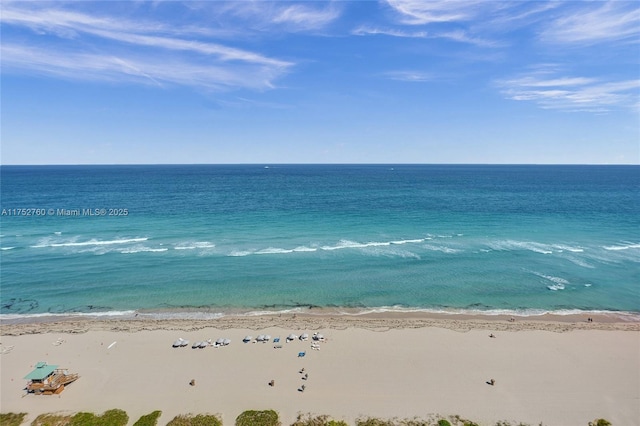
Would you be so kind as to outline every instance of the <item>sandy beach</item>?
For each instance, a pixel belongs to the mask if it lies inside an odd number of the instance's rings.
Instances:
[[[252,317],[229,317],[207,321],[185,320],[92,320],[73,318],[63,321],[2,325],[1,342],[1,412],[28,412],[28,424],[40,413],[89,411],[99,413],[116,407],[128,412],[131,423],[154,410],[163,410],[159,424],[164,424],[180,413],[218,413],[229,426],[242,411],[252,409],[273,409],[279,412],[283,425],[291,424],[299,413],[326,414],[352,424],[357,417],[401,418],[458,415],[486,425],[502,420],[551,426],[584,425],[597,418],[604,418],[616,425],[640,425],[640,322],[604,316],[594,317],[594,323],[581,316],[518,318],[403,315],[357,316],[271,315]],[[82,376],[58,396],[25,395],[25,377],[39,360],[59,365]],[[171,347],[178,337],[194,341],[231,339],[229,346],[199,349]],[[244,336],[263,334],[281,338],[281,343],[242,343]],[[284,341],[291,334],[309,333],[310,340]],[[312,333],[322,333],[326,339],[312,347]]]

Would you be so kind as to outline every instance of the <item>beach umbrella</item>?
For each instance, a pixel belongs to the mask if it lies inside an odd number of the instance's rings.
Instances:
[[[287,338],[288,341],[294,340],[298,337],[294,334],[290,334]]]
[[[251,341],[252,340],[252,336],[248,335],[243,339],[244,340],[242,341],[246,343]]]

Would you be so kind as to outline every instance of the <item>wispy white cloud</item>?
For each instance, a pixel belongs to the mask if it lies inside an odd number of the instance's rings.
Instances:
[[[351,31],[353,35],[361,36],[374,35],[382,35],[395,37],[410,38],[425,38],[429,37],[429,33],[425,31],[410,31],[398,29],[386,28],[375,27],[367,26],[361,26]]]
[[[301,29],[305,30],[321,28],[330,23],[340,16],[340,13],[336,7],[332,6],[323,8],[311,7],[308,5],[295,4],[286,7],[276,12],[272,19],[274,23],[285,24],[291,27],[299,30]]]
[[[29,73],[34,73],[59,77],[72,80],[99,81],[107,81],[121,83],[138,83],[157,86],[174,85],[188,86],[213,90],[221,90],[240,87],[260,90],[273,87],[272,81],[281,73],[271,67],[257,66],[247,64],[230,67],[221,65],[199,64],[193,61],[175,56],[168,57],[153,55],[126,55],[80,52],[65,50],[52,51],[52,49],[6,43],[1,46],[3,65],[22,69]]]
[[[15,4],[3,5],[2,24],[20,28],[27,28],[39,34],[54,35],[46,39],[47,46],[41,43],[29,45],[22,41],[4,40],[2,48],[3,65],[6,69],[17,68],[24,70],[76,79],[97,79],[135,81],[162,85],[166,83],[213,89],[241,87],[259,89],[274,87],[274,80],[286,73],[293,63],[269,57],[262,54],[218,43],[187,37],[188,33],[207,33],[195,27],[182,29],[174,27],[170,28],[160,22],[121,19],[115,16],[100,16],[60,9],[49,9],[38,4],[25,3]],[[122,43],[129,45],[126,49]]]
[[[638,96],[640,92],[640,79],[612,81],[607,81],[602,78],[595,78],[566,76],[560,77],[547,72],[535,72],[531,74],[503,80],[496,82],[502,92],[507,98],[518,101],[527,101],[534,102],[543,108],[573,111],[604,112],[622,108],[636,108],[638,104]]]
[[[408,82],[423,82],[432,81],[434,78],[433,74],[428,73],[420,71],[399,70],[401,71],[392,71],[382,74],[387,78],[392,80]]]
[[[454,41],[464,43],[470,44],[482,47],[500,47],[505,45],[505,42],[488,39],[472,35],[468,31],[457,29],[459,30],[444,31],[439,33],[437,37]]]
[[[263,30],[291,32],[296,33],[320,30],[333,22],[341,16],[343,7],[337,2],[309,2],[299,3],[247,0],[249,1],[234,1],[222,4],[215,2],[215,15],[222,16],[241,18],[247,27]]]
[[[360,26],[352,31],[352,35],[363,36],[372,36],[379,35],[395,37],[408,38],[437,39],[445,39],[458,42],[471,44],[484,47],[494,47],[501,46],[502,43],[490,40],[472,36],[467,31],[461,30],[455,30],[435,32],[421,31],[414,31],[403,29],[386,28],[365,26]]]
[[[589,44],[611,41],[625,40],[636,43],[640,42],[640,3],[633,1],[608,1],[603,3],[593,2],[575,2],[580,7],[572,9],[566,14],[551,21],[547,28],[542,31],[541,36],[542,40],[551,42]]]
[[[491,23],[504,15],[509,15],[511,9],[517,6],[510,3],[472,0],[465,1],[451,0],[385,0],[388,5],[395,15],[395,22],[402,27],[388,30],[363,26],[353,32],[357,35],[366,35],[383,34],[391,36],[422,38],[443,39],[461,43],[474,45],[480,47],[502,47],[509,43],[497,39],[493,36],[501,31],[502,27]],[[421,31],[407,30],[407,26],[425,28]]]
[[[466,1],[448,0],[429,1],[419,0],[386,0],[388,5],[398,14],[402,23],[410,25],[422,25],[434,23],[465,21],[473,19],[481,8],[492,2],[483,2],[475,0]]]

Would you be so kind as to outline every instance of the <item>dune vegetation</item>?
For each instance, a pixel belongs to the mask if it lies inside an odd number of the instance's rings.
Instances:
[[[436,415],[425,418],[397,419],[383,419],[371,417],[358,418],[353,425],[341,420],[336,420],[327,415],[302,414],[289,426],[480,426],[482,424],[454,415],[446,417]],[[41,414],[29,424],[32,426],[126,426],[129,422],[129,417],[125,411],[117,409],[105,411],[101,416],[93,413],[82,412],[71,415],[53,414]],[[234,426],[284,426],[281,421],[277,412],[273,410],[249,410],[240,414],[234,422]],[[219,415],[209,414],[187,414],[177,416],[168,422],[165,426],[223,426],[223,422]],[[0,426],[19,426],[24,424],[27,413],[0,413]],[[132,426],[157,426],[162,413],[158,410],[142,416]],[[532,426],[525,423],[509,421],[499,421],[488,426]],[[589,422],[586,426],[613,426],[611,422],[600,418]]]

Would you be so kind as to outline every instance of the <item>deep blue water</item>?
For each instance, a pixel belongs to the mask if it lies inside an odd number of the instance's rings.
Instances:
[[[138,311],[151,314],[191,315],[290,309],[309,306],[364,311],[374,308],[533,313],[549,311],[640,311],[640,166],[483,166],[461,165],[213,165],[161,166],[1,166],[0,299],[2,315],[82,312],[91,313]]]

